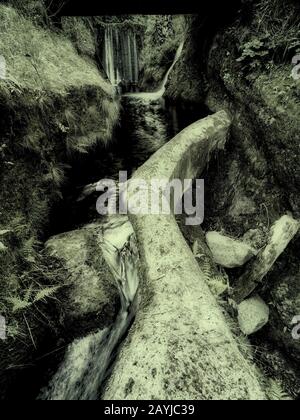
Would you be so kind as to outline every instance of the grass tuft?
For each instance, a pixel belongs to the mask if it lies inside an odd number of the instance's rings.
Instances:
[[[13,8],[8,6],[0,5],[0,47],[1,55],[5,56],[7,67],[7,80],[0,80],[0,86],[5,85],[14,84],[22,89],[31,88],[40,91],[49,90],[63,94],[67,94],[72,87],[78,88],[87,84],[99,87],[108,94],[112,94],[112,86],[102,78],[97,68],[91,59],[79,56],[71,40],[65,38],[49,29],[39,27],[33,23],[31,19],[24,17]]]

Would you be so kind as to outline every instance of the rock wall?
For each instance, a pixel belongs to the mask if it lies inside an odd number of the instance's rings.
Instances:
[[[212,212],[211,217],[207,222],[220,224],[231,233],[237,236],[244,234],[247,230],[259,228],[261,232],[266,231],[275,220],[287,211],[291,213],[295,219],[299,219],[300,204],[298,190],[300,171],[299,161],[300,145],[299,83],[290,76],[293,66],[291,60],[296,51],[289,40],[294,32],[294,26],[291,14],[296,19],[300,17],[300,9],[294,9],[293,2],[288,2],[282,10],[281,18],[287,29],[280,39],[274,34],[273,41],[274,45],[270,45],[264,35],[264,26],[259,33],[257,26],[257,8],[252,8],[247,22],[241,22],[240,18],[230,27],[216,36],[210,50],[207,73],[209,87],[206,101],[211,110],[217,110],[225,106],[233,116],[232,136],[221,162],[207,170],[207,191],[215,191],[208,194],[207,203]],[[266,332],[283,351],[295,360],[299,360],[299,342],[292,337],[292,319],[299,314],[299,292],[297,286],[298,271],[297,267],[299,240],[299,233],[287,250],[280,258],[268,277],[267,286],[261,288],[262,294],[266,301],[271,301],[271,320]],[[216,169],[225,165],[229,177],[225,178]],[[284,56],[280,48],[285,41],[287,50]],[[265,22],[266,27],[270,29],[272,22]]]
[[[212,112],[225,108],[232,117],[231,135],[224,152],[211,161],[204,174],[206,189],[205,204],[206,214],[204,230],[221,230],[236,238],[241,238],[250,230],[257,230],[262,247],[270,227],[277,219],[289,211],[296,220],[300,218],[299,183],[300,179],[299,152],[300,120],[299,81],[292,78],[292,59],[299,51],[299,39],[298,26],[300,17],[299,2],[292,0],[285,1],[279,0],[258,1],[246,0],[222,5],[217,17],[213,10],[213,3],[204,10],[202,15],[186,17],[186,35],[185,48],[181,59],[170,76],[166,96],[175,100],[193,100],[195,104],[205,102]],[[266,336],[278,348],[294,360],[299,360],[299,341],[292,338],[292,319],[299,313],[299,293],[297,283],[299,276],[299,234],[279,259],[268,276],[266,285],[259,290],[266,301],[272,301],[269,323],[256,343],[261,346],[266,343]],[[230,276],[232,287],[239,272],[231,272]],[[272,372],[272,355],[270,364]]]
[[[185,19],[181,16],[160,15],[156,16],[147,16],[144,23],[146,27],[143,37],[143,42],[140,57],[140,89],[146,91],[158,89],[162,83],[165,75],[172,64],[177,50],[184,38]]]

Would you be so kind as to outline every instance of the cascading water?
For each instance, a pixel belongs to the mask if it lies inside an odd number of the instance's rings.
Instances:
[[[151,101],[155,101],[160,99],[161,98],[162,98],[165,93],[166,89],[166,87],[170,74],[172,71],[174,67],[180,58],[183,50],[184,45],[184,41],[182,42],[181,42],[176,52],[174,60],[172,64],[168,70],[165,76],[161,85],[156,91],[152,92],[148,92],[130,93],[125,96],[143,99]]]
[[[117,25],[108,25],[105,30],[104,39],[103,61],[105,70],[109,79],[113,86],[117,86],[121,81],[124,85],[129,84],[137,86],[139,74],[138,51],[137,38],[136,33],[131,29],[127,29],[125,32],[120,30]]]
[[[120,342],[128,330],[135,316],[137,308],[137,291],[139,283],[138,272],[138,253],[132,226],[126,216],[110,216],[103,224],[102,235],[99,241],[103,255],[113,274],[120,294],[121,308],[114,324],[110,327],[73,342],[68,348],[61,366],[53,377],[47,389],[43,389],[38,399],[47,400],[95,400],[100,398],[103,383],[109,374],[111,364],[119,347]],[[124,106],[126,110],[126,121],[128,133],[124,136],[131,141],[125,144],[126,155],[120,160],[121,166],[117,165],[118,155],[114,154],[114,162],[109,162],[107,166],[111,172],[109,177],[114,177],[113,163],[118,170],[132,170],[139,166],[183,127],[177,127],[176,132],[170,131],[168,114],[165,108],[163,98],[167,81],[171,71],[180,57],[183,47],[183,42],[179,47],[172,65],[166,74],[160,88],[155,92],[124,95]],[[134,57],[135,64],[127,65],[127,72],[137,75],[137,59],[134,44],[127,35],[123,35],[109,27],[106,31],[106,51],[107,57],[106,66],[114,84],[122,75],[121,67],[115,67],[117,53],[113,51],[113,46],[117,46],[126,39],[128,57]],[[82,196],[82,200],[95,190],[95,183],[87,186]],[[122,143],[118,148],[119,153]]]
[[[174,60],[171,66],[167,72],[165,76],[159,91],[162,97],[163,96],[166,90],[166,85],[168,81],[170,74],[181,56],[183,49],[184,45],[184,41],[182,42],[181,42],[176,52]]]
[[[103,234],[99,241],[104,257],[114,276],[120,294],[121,308],[114,324],[109,328],[75,341],[69,346],[63,362],[47,388],[41,392],[39,399],[44,400],[95,400],[99,399],[101,387],[113,357],[113,353],[119,342],[127,331],[136,313],[136,303],[135,299],[139,283],[138,272],[138,253],[132,227],[126,216],[115,216],[109,218],[103,225]]]

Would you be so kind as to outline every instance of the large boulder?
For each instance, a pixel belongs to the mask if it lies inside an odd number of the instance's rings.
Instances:
[[[238,320],[240,328],[243,333],[248,336],[255,333],[264,327],[268,322],[270,313],[269,308],[266,303],[257,295],[243,301],[238,307]]]
[[[244,242],[231,238],[220,233],[215,231],[211,231],[206,234],[206,240],[211,252],[212,252],[214,260],[218,265],[228,268],[233,268],[243,266],[247,262],[255,255],[257,254],[257,251],[248,244]]]
[[[112,324],[116,314],[119,303],[119,296],[114,279],[109,268],[106,263],[101,250],[100,243],[102,233],[100,224],[92,224],[83,228],[52,237],[46,244],[46,248],[50,255],[59,258],[70,275],[66,278],[62,309],[62,322],[70,333],[70,329],[84,334],[90,331],[94,328],[100,328]]]

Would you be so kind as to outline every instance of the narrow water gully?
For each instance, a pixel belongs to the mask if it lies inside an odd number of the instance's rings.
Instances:
[[[118,180],[120,171],[128,171],[128,179],[137,168],[141,166],[147,159],[180,131],[191,123],[208,115],[209,111],[204,105],[191,103],[183,103],[173,102],[162,97],[154,99],[141,94],[128,96],[124,95],[121,99],[121,114],[120,123],[115,131],[113,141],[107,146],[97,145],[92,153],[75,157],[73,165],[68,175],[68,181],[63,192],[64,200],[56,205],[52,213],[53,229],[48,236],[71,230],[92,221],[98,217],[95,208],[97,197],[95,193],[81,201],[77,201],[84,186],[94,183],[101,179],[108,178]]]
[[[67,231],[99,219],[95,206],[97,197],[93,188],[82,195],[83,187],[104,178],[118,180],[120,171],[127,171],[129,177],[154,153],[186,126],[208,114],[205,107],[188,104],[170,103],[163,98],[169,74],[179,58],[183,47],[181,43],[174,60],[161,85],[155,92],[123,94],[121,122],[115,133],[114,141],[109,148],[96,148],[92,156],[80,160],[73,170],[70,177],[72,181],[66,191],[64,206],[54,210],[54,218],[58,213],[60,222],[56,222],[57,232],[51,232],[54,234]],[[38,398],[44,400],[94,400],[99,398],[102,386],[110,371],[120,343],[128,331],[137,311],[136,293],[139,285],[138,270],[138,252],[132,227],[126,216],[111,216],[107,219],[99,220],[102,225],[101,249],[114,277],[119,290],[121,307],[114,324],[107,328],[73,342],[67,350],[63,362],[48,384],[41,392]],[[109,30],[105,33],[106,45],[106,68],[112,83],[116,84],[121,76],[115,69],[116,55],[111,51],[112,45],[120,43],[122,38],[118,32]],[[121,71],[130,78],[135,67],[130,69],[125,66]]]
[[[171,72],[181,56],[185,42],[181,42],[177,50],[174,59],[159,86],[152,92],[127,93],[120,95],[121,109],[120,124],[115,130],[112,140],[108,146],[98,144],[92,153],[75,157],[69,176],[69,180],[63,193],[64,198],[63,203],[58,203],[52,214],[51,226],[55,226],[55,230],[49,232],[49,236],[73,229],[77,226],[83,225],[95,219],[97,215],[95,211],[96,196],[92,194],[84,200],[76,201],[83,187],[105,178],[119,180],[119,171],[127,171],[129,177],[153,154],[180,131],[195,121],[207,116],[210,112],[204,104],[189,102],[176,102],[164,97],[167,82]],[[131,54],[132,49],[129,45],[134,44],[134,52],[137,48],[137,41],[132,31],[124,35],[118,29],[109,27],[105,31],[104,61],[107,74],[112,84],[117,89],[118,80],[127,80],[130,85],[136,77],[132,79],[131,75],[138,66],[136,54]]]
[[[102,384],[105,379],[119,343],[128,330],[134,318],[137,309],[136,294],[139,285],[138,270],[138,252],[131,224],[126,217],[116,216],[103,221],[102,226],[101,249],[115,279],[120,295],[121,307],[114,324],[109,327],[74,342],[69,346],[62,364],[50,382],[49,386],[41,391],[38,399],[47,400],[94,400],[99,399]]]

